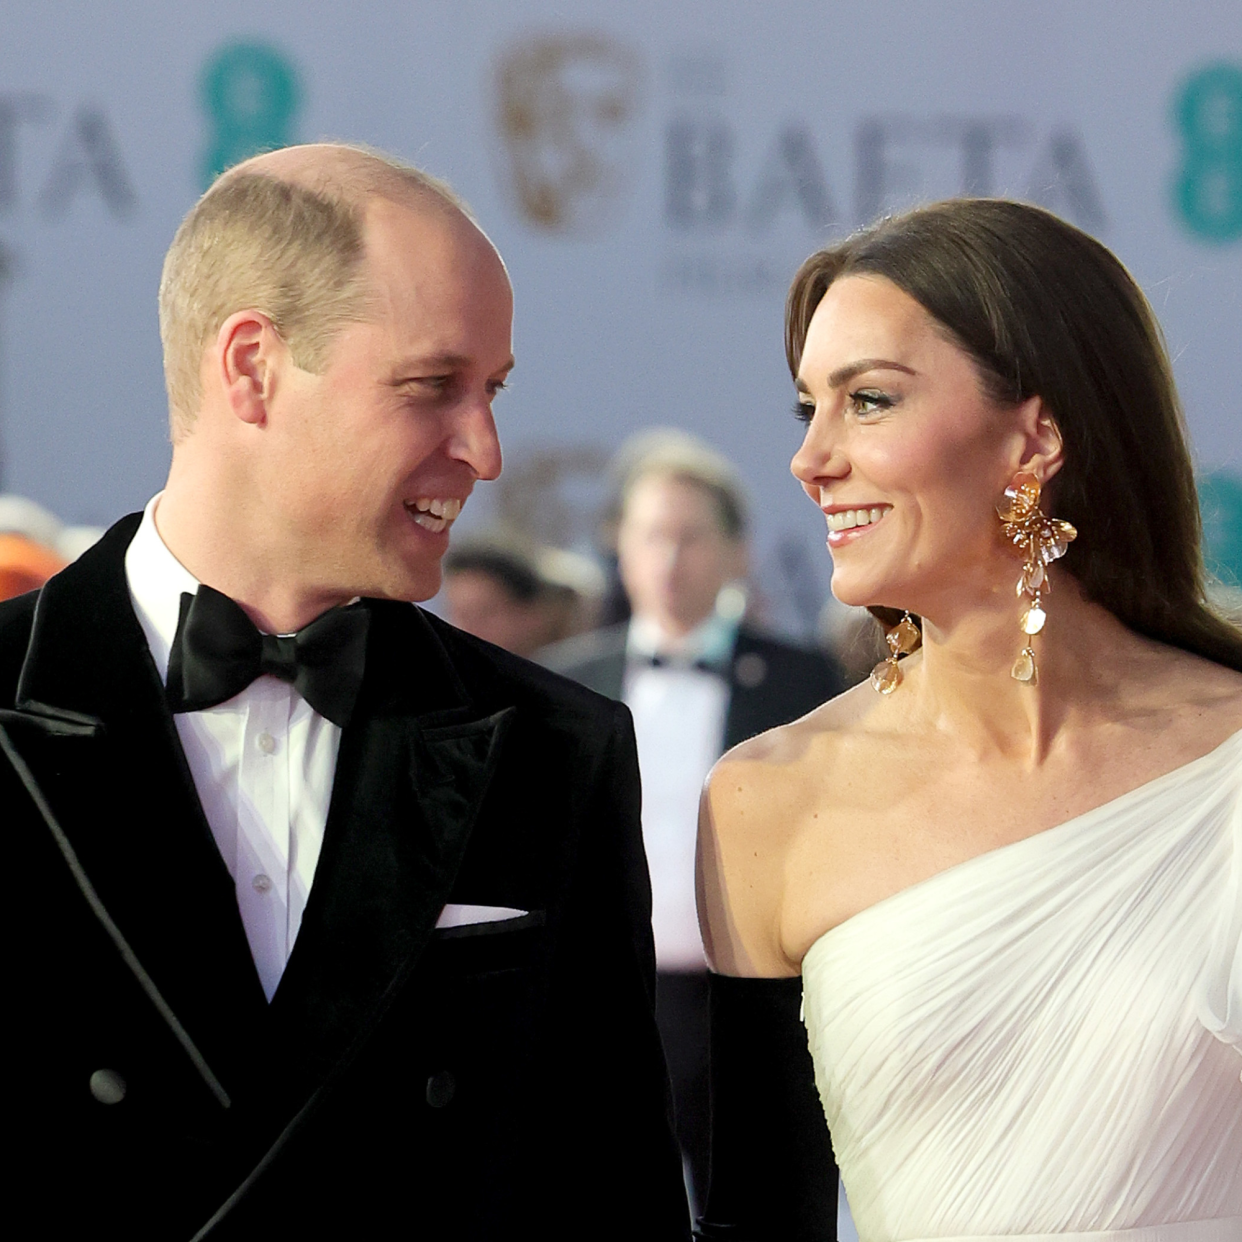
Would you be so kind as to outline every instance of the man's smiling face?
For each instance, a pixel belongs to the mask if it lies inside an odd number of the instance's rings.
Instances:
[[[450,528],[477,480],[497,477],[502,459],[491,407],[512,365],[512,293],[503,264],[488,240],[463,216],[436,203],[398,202],[377,196],[365,212],[368,312],[364,321],[344,325],[333,342],[322,374],[286,370],[287,391],[274,393],[271,452],[264,466],[272,520],[283,522],[306,553],[308,586],[341,598],[363,595],[409,600],[427,599],[437,591]]]

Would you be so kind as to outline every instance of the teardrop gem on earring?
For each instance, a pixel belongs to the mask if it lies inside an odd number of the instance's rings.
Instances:
[[[898,664],[895,658],[890,658],[876,664],[870,675],[870,683],[875,690],[882,695],[890,695],[900,683],[902,675]]]
[[[1034,685],[1038,683],[1038,678],[1034,650],[1028,645],[1019,654],[1011,670],[1011,675],[1013,679],[1026,684]]]
[[[1040,601],[1036,599],[1032,606],[1023,612],[1020,622],[1021,630],[1030,637],[1042,632],[1046,619],[1046,614],[1041,605]]]

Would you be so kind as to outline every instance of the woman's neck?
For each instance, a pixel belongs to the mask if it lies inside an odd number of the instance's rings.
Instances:
[[[981,757],[1000,754],[1038,766],[1064,729],[1101,717],[1107,704],[1115,705],[1120,687],[1128,680],[1126,662],[1135,658],[1144,645],[1109,612],[1086,598],[1075,579],[1061,571],[1044,603],[1048,618],[1043,632],[1029,641],[1018,625],[1023,604],[1008,592],[980,607],[923,617],[923,648],[906,669],[907,709],[938,730],[949,732]],[[1038,675],[1033,683],[1018,682],[1010,675],[1016,658],[1028,641],[1034,649]]]

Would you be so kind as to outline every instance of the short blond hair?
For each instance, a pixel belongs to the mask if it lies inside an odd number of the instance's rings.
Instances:
[[[738,471],[728,459],[698,437],[674,428],[656,428],[632,436],[618,452],[611,466],[613,485],[612,518],[617,524],[623,519],[631,497],[639,484],[652,477],[674,480],[697,488],[710,498],[721,533],[735,542],[746,537],[749,521],[746,491]]]
[[[370,197],[408,200],[412,194],[470,217],[470,211],[445,182],[370,148],[331,146],[323,172],[311,185],[241,166],[220,176],[183,220],[166,255],[159,289],[159,319],[173,440],[189,429],[202,398],[201,369],[203,354],[228,316],[246,308],[262,312],[281,334],[298,368],[321,372],[334,336],[345,324],[366,318],[367,292],[363,271],[364,245],[363,212]]]

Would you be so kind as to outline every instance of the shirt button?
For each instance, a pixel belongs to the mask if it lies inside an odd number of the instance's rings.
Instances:
[[[266,874],[260,873],[254,876],[252,882],[252,886],[256,892],[261,894],[269,891],[272,887],[272,881]]]
[[[256,743],[260,751],[266,755],[271,755],[275,752],[277,745],[276,739],[268,732],[264,731],[257,736]]]

